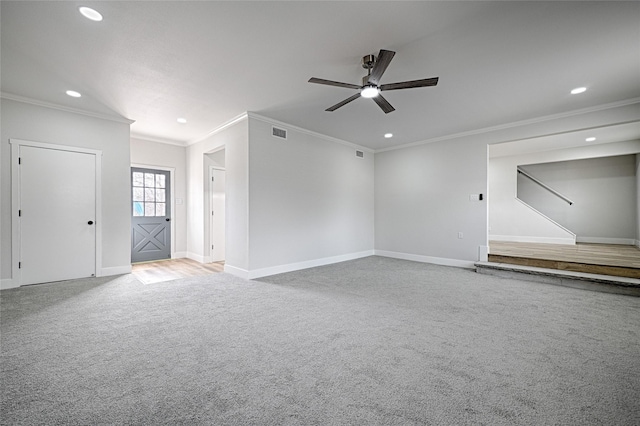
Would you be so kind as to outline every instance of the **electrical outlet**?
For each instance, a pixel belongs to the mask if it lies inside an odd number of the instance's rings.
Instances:
[[[458,232],[458,239],[463,239],[463,234],[462,232]]]

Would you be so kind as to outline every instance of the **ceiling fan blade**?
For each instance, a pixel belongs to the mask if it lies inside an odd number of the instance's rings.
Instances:
[[[356,99],[360,97],[360,93],[358,93],[326,109],[325,111],[332,112],[339,108]]]
[[[368,80],[369,83],[373,84],[378,85],[380,79],[390,63],[394,56],[396,52],[385,50],[380,50],[378,57],[374,65]]]
[[[340,87],[355,89],[360,89],[360,86],[353,84],[339,82],[328,80],[316,78],[311,78],[307,81],[311,83],[321,84]]]
[[[417,80],[381,85],[380,88],[381,91],[390,90],[395,90],[402,89],[423,87],[434,86],[438,84],[439,77]]]
[[[373,98],[372,98],[385,113],[387,114],[395,110],[395,108],[391,106],[391,105],[382,95],[378,94],[379,95]]]

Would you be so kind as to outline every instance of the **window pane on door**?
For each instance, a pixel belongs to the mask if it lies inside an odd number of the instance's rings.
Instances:
[[[144,174],[139,172],[135,172],[133,173],[132,182],[133,186],[140,187],[144,186]]]
[[[142,202],[133,202],[133,216],[144,216],[144,207]]]
[[[133,201],[144,201],[144,189],[142,188],[135,188],[134,186],[133,191]]]
[[[145,216],[149,217],[160,216],[166,216],[168,212],[166,203],[168,195],[167,194],[168,188],[166,188],[167,180],[166,174],[154,172],[137,172],[132,172],[132,196],[133,216]]]
[[[151,188],[155,187],[155,174],[151,173],[145,173],[144,176],[144,186],[147,187],[151,187]]]

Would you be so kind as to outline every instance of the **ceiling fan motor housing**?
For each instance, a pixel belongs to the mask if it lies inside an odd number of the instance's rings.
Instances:
[[[374,55],[370,54],[371,55],[367,55],[362,58],[362,67],[366,69],[372,69],[375,63],[376,59]]]

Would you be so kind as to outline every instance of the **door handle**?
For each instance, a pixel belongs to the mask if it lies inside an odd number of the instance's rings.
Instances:
[[[168,222],[172,219],[169,218],[164,219]]]
[[[88,225],[93,225],[94,223],[94,222],[90,220],[89,222],[88,220]]]

